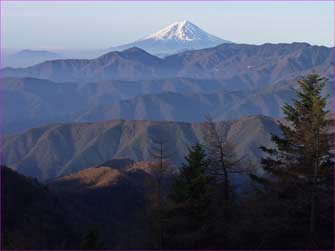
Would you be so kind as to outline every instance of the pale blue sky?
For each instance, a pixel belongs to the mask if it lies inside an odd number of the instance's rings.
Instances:
[[[60,49],[106,48],[133,41],[158,30],[173,22],[186,19],[194,23],[208,32],[227,40],[239,43],[260,44],[268,42],[276,43],[281,42],[307,42],[312,44],[334,46],[334,29],[333,2],[10,2],[2,2],[1,24],[2,48]]]

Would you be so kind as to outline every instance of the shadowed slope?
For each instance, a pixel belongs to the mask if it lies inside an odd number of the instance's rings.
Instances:
[[[39,183],[35,180],[24,176],[6,167],[1,166],[2,186],[2,229],[4,233],[2,237],[4,248],[13,250],[24,249],[53,249],[74,248],[73,244],[78,240],[78,236],[70,225],[70,217],[68,217],[66,208],[62,201],[45,186]]]
[[[148,196],[152,191],[152,186],[149,186],[153,181],[149,171],[144,168],[138,167],[142,164],[139,163],[133,167],[125,165],[121,168],[116,169],[111,165],[105,164],[85,169],[67,176],[61,177],[50,182],[49,187],[54,191],[61,196],[63,201],[71,205],[71,213],[79,215],[83,225],[78,225],[82,229],[87,229],[87,226],[96,226],[99,230],[100,237],[103,241],[105,247],[112,249],[140,249],[148,248],[148,244],[149,240],[147,235],[149,226],[146,209]]]

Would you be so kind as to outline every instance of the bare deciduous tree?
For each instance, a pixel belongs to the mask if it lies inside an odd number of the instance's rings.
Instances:
[[[163,200],[164,200],[162,191],[163,187],[163,179],[166,174],[173,153],[167,150],[169,147],[169,141],[164,139],[153,139],[151,148],[149,152],[154,162],[154,169],[152,170],[152,174],[154,178],[155,182],[155,188],[156,193],[155,200],[155,206],[153,206],[157,208],[157,217],[158,245],[158,249],[164,249],[164,228],[163,205]]]
[[[210,162],[211,160],[210,169],[210,173],[213,177],[216,183],[223,183],[224,191],[224,199],[227,203],[229,201],[230,181],[230,174],[233,173],[240,172],[237,168],[240,162],[235,152],[235,147],[233,143],[227,140],[223,127],[218,123],[214,122],[211,116],[207,115],[206,120],[203,125],[202,131],[207,152]]]

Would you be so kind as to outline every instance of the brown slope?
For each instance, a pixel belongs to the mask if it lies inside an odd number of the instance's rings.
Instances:
[[[33,176],[42,179],[47,179],[74,172],[90,166],[95,166],[117,157],[129,158],[137,161],[152,160],[149,152],[153,140],[161,137],[169,140],[169,148],[175,153],[172,158],[173,163],[180,164],[188,147],[201,140],[201,124],[195,123],[144,121],[133,121],[113,120],[105,122],[94,123],[60,124],[47,126],[28,130],[20,134],[5,137],[3,144],[3,161],[25,175]],[[261,116],[249,116],[233,121],[221,122],[230,138],[238,147],[240,155],[244,155],[254,161],[262,154],[257,147],[263,144],[268,145],[270,141],[270,132],[278,133],[276,122],[272,118]],[[255,149],[250,151],[251,147]]]
[[[79,216],[79,227],[86,230],[88,226],[93,225],[99,230],[99,237],[103,242],[105,248],[112,249],[143,249],[149,246],[147,232],[149,227],[147,207],[149,195],[152,191],[150,184],[153,182],[152,177],[148,171],[144,168],[138,166],[147,166],[146,163],[138,163],[134,166],[127,166],[115,169],[111,163],[100,166],[88,168],[80,171],[54,180],[49,183],[49,188],[59,195],[65,203],[71,204],[71,213]]]

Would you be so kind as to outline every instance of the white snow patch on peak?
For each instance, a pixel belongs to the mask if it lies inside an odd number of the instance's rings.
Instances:
[[[223,40],[219,38],[209,34],[201,29],[197,26],[190,22],[186,20],[184,20],[177,22],[173,23],[165,28],[162,29],[157,32],[142,39],[140,40],[146,40],[150,39],[155,40],[174,40],[183,41],[188,42],[186,41],[201,40],[210,40],[214,42],[222,42]]]

